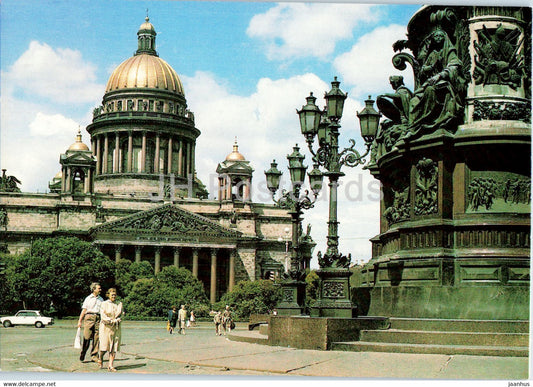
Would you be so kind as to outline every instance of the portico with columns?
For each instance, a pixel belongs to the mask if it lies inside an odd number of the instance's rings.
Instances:
[[[135,262],[148,261],[157,273],[167,266],[184,267],[203,283],[211,303],[215,302],[225,293],[232,290],[237,280],[250,279],[247,274],[250,270],[239,256],[239,248],[255,241],[257,238],[244,235],[240,232],[223,226],[199,215],[187,211],[175,205],[169,204],[148,211],[144,211],[121,219],[94,227],[89,231],[95,243],[105,255],[112,257],[117,263],[121,258]]]

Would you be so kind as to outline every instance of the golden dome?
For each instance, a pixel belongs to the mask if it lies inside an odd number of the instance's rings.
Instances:
[[[71,145],[68,149],[68,151],[89,151],[89,149],[87,145],[82,142],[82,138],[80,128],[76,137],[76,142]]]
[[[133,88],[153,88],[172,92],[184,95],[183,86],[177,74],[167,62],[156,56],[148,54],[140,54],[127,59],[116,68],[108,80],[106,87],[106,93],[115,90]]]
[[[62,179],[63,173],[62,175],[62,171],[59,171],[54,177],[53,179],[60,179],[58,180]]]
[[[228,161],[243,161],[246,159],[245,158],[238,150],[238,146],[236,138],[233,147],[233,151],[227,156],[225,160]]]

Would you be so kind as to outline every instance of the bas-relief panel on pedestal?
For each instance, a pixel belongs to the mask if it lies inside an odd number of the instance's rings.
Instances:
[[[467,213],[494,213],[501,212],[524,213],[529,213],[531,209],[531,178],[516,173],[496,171],[471,171],[469,181],[467,187]]]

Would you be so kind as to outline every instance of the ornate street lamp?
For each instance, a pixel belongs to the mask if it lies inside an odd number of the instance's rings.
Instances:
[[[310,198],[307,189],[302,195],[301,190],[304,180],[307,167],[303,163],[305,156],[299,152],[299,148],[296,144],[291,154],[287,156],[292,186],[290,191],[282,190],[282,196],[276,201],[275,194],[279,187],[281,173],[277,168],[275,160],[271,163],[271,168],[265,172],[268,187],[272,194],[273,201],[281,208],[289,210],[292,221],[292,238],[290,259],[285,271],[282,275],[282,282],[283,298],[277,309],[279,315],[301,315],[304,307],[305,293],[305,269],[300,244],[300,231],[303,211],[313,207],[322,184],[322,173],[316,168],[308,174],[314,198]]]
[[[354,317],[356,313],[356,308],[350,300],[350,289],[349,284],[351,255],[345,256],[338,251],[337,189],[339,178],[345,174],[341,170],[342,166],[355,167],[366,163],[365,158],[369,153],[378,128],[380,115],[373,107],[374,102],[370,97],[365,101],[366,106],[358,115],[361,127],[361,134],[365,142],[366,150],[362,156],[355,148],[355,140],[349,139],[351,146],[339,152],[338,142],[340,123],[347,94],[339,88],[340,83],[335,76],[330,92],[325,93],[326,106],[323,112],[315,105],[316,98],[311,94],[307,99],[307,104],[298,111],[302,133],[305,137],[310,151],[313,156],[314,170],[329,178],[330,195],[329,200],[329,211],[327,249],[325,254],[318,252],[318,258],[320,269],[317,273],[321,279],[318,299],[316,303],[311,309],[311,316],[330,317]],[[318,149],[314,150],[314,137],[318,138]],[[323,167],[326,171],[321,173],[318,167]]]

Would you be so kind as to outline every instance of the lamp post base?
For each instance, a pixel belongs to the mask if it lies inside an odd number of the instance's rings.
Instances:
[[[305,282],[293,280],[283,280],[281,284],[283,295],[282,301],[276,306],[277,311],[278,315],[285,316],[293,316],[302,315],[304,310]]]
[[[357,317],[357,306],[351,300],[349,279],[352,274],[348,268],[322,268],[317,271],[320,281],[319,297],[310,309],[310,317],[332,317],[353,318]]]

